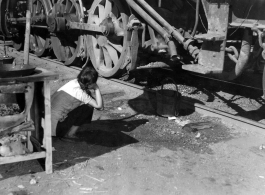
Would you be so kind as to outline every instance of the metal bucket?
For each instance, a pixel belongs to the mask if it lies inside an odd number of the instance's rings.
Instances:
[[[181,95],[178,91],[177,85],[176,84],[174,80],[170,78],[167,78],[162,81],[162,83],[161,90],[158,90],[156,93],[156,98],[157,102],[156,109],[157,114],[164,117],[177,116],[179,115],[180,107]],[[167,81],[168,81],[174,85],[174,89],[165,89],[164,86]]]

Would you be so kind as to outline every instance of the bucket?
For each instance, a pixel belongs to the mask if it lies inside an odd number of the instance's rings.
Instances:
[[[156,109],[157,114],[164,117],[168,117],[177,116],[179,115],[180,107],[181,95],[178,91],[178,90],[177,86],[174,80],[170,78],[166,78],[160,83],[162,84],[161,89],[156,92],[156,98],[157,102]],[[166,87],[165,89],[164,85],[167,83],[171,83],[171,87],[170,88]]]

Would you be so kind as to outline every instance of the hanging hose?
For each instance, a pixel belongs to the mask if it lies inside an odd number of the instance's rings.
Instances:
[[[227,52],[229,53],[227,54],[230,59],[231,60],[235,62],[237,65],[238,62],[239,54],[237,50],[234,46],[229,46],[231,47],[225,48],[226,53]],[[231,54],[232,53],[234,54]]]
[[[196,5],[196,14],[194,27],[191,35],[193,38],[195,36],[197,29],[199,18],[199,14],[200,0],[197,0]]]
[[[233,70],[229,72],[214,72],[210,73],[215,77],[224,80],[233,80],[240,76],[247,64],[250,56],[250,51],[252,39],[251,31],[249,29],[245,29],[244,34],[242,41],[241,48],[240,52],[239,57],[235,66],[234,70]]]

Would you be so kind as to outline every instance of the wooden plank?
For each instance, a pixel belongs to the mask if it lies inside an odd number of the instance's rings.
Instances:
[[[45,169],[47,174],[49,174],[53,172],[52,167],[52,137],[51,114],[51,101],[50,86],[50,82],[48,81],[44,81],[44,90],[45,116],[44,120],[45,126],[44,132],[45,140],[46,152],[46,156]]]
[[[32,131],[27,131],[27,147],[30,152],[33,152],[33,146],[30,139],[32,133],[30,132]],[[31,115],[29,111],[27,118],[28,121],[33,121]],[[34,129],[35,131],[35,128]]]
[[[35,152],[45,151],[45,150],[42,146],[38,139],[36,137],[32,136],[31,135],[30,139],[34,147],[33,147]],[[42,159],[37,159],[37,160],[39,163],[43,170],[45,170],[45,160],[47,159],[43,158],[40,158]]]
[[[31,135],[30,139],[32,143],[35,148],[35,150],[36,148],[38,152],[43,151],[44,151],[44,148],[41,147],[41,143],[40,142],[36,137],[32,136]]]
[[[23,83],[24,84],[18,84],[4,85],[0,85],[0,93],[24,93],[26,92],[27,84]]]
[[[35,131],[34,125],[33,125],[32,121],[28,120],[29,121],[23,122],[23,123],[19,125],[15,125],[7,128],[2,129],[1,127],[0,130],[0,136],[7,136],[8,134],[15,133],[22,131],[28,132],[29,131]]]
[[[43,82],[35,82],[35,91],[33,103],[31,108],[31,112],[35,127],[35,137],[39,140],[40,140],[41,120],[41,116],[40,111],[41,113],[42,103],[44,106],[44,103],[42,99],[43,98],[42,96]]]
[[[27,76],[21,77],[14,77],[4,78],[0,78],[0,84],[11,84],[27,82],[45,81],[46,80],[55,80],[59,78],[59,76],[58,74],[47,70],[42,68],[36,68],[35,73],[35,74]]]
[[[33,153],[24,155],[20,155],[9,157],[0,157],[0,164],[5,164],[17,162],[31,160],[42,158],[45,158],[46,154],[46,152],[37,152]]]

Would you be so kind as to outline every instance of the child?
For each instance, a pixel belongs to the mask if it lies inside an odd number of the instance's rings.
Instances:
[[[52,136],[56,136],[56,128],[59,121],[63,121],[67,118],[71,116],[68,120],[72,121],[72,125],[67,133],[63,133],[67,135],[66,137],[74,138],[77,130],[86,117],[91,121],[94,107],[96,109],[103,109],[103,103],[101,93],[96,82],[98,78],[98,74],[95,69],[91,66],[85,66],[79,74],[76,79],[70,81],[64,85],[53,94],[51,98],[51,116],[52,132]],[[95,94],[95,100],[91,95],[91,91],[89,90],[94,90]],[[44,135],[43,143],[43,147],[45,147],[45,137]],[[68,117],[68,113],[70,113]]]

